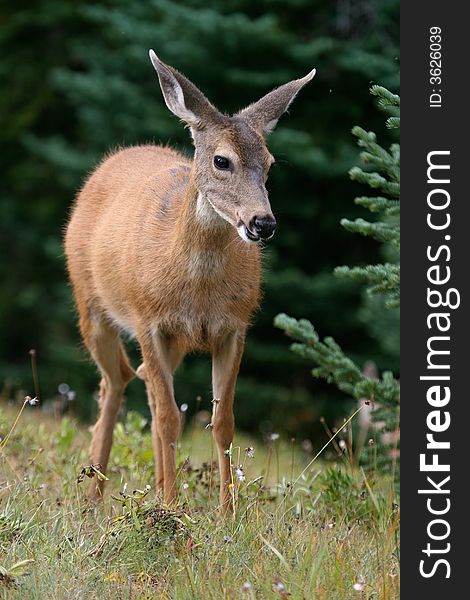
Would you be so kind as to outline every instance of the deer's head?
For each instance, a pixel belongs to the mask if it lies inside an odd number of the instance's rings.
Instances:
[[[190,127],[195,147],[195,175],[198,192],[198,208],[201,218],[209,219],[216,214],[236,228],[241,238],[247,242],[255,242],[270,239],[274,234],[276,222],[271,209],[265,184],[270,167],[274,161],[266,146],[265,135],[273,129],[281,115],[286,111],[300,89],[315,76],[314,69],[303,78],[291,81],[275,89],[259,100],[232,116],[223,115],[211,104],[198,88],[179,72],[161,61],[151,49],[150,57],[158,76],[165,101],[169,109]]]

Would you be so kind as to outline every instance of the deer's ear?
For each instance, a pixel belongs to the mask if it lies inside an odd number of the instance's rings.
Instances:
[[[219,113],[196,86],[175,69],[164,63],[159,59],[153,50],[149,50],[150,59],[158,75],[160,85],[167,108],[191,127],[196,129],[203,127],[205,123],[216,118]]]
[[[316,70],[314,69],[303,78],[291,81],[273,90],[256,102],[239,112],[237,116],[243,117],[250,125],[259,131],[266,134],[270,133],[276,125],[278,120],[288,109],[297,94],[316,74]]]

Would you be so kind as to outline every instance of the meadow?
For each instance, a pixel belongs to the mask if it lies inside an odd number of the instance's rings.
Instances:
[[[374,449],[370,447],[370,465],[358,468],[352,452],[352,427],[346,426],[316,459],[308,445],[273,434],[265,440],[253,439],[237,432],[232,450],[234,515],[222,521],[218,514],[216,453],[204,412],[186,423],[178,452],[180,504],[175,508],[164,507],[153,490],[153,459],[147,421],[139,414],[131,411],[117,424],[104,501],[97,506],[86,500],[90,476],[100,476],[90,466],[88,456],[90,429],[69,417],[53,418],[44,414],[38,406],[4,404],[0,404],[0,598],[53,599],[110,598],[115,599],[255,599],[274,598],[344,600],[349,598],[391,600],[399,597],[399,505],[391,481],[376,471]]]

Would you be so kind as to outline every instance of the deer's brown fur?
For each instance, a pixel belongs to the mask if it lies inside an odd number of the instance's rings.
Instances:
[[[191,126],[196,151],[194,161],[169,148],[151,145],[126,148],[107,157],[92,174],[77,197],[66,234],[65,247],[70,278],[73,286],[83,339],[102,375],[99,398],[100,415],[94,429],[90,459],[106,469],[112,442],[113,429],[126,385],[136,374],[145,380],[152,417],[152,436],[155,454],[157,488],[163,488],[165,502],[172,502],[176,496],[175,471],[175,450],[180,428],[180,416],[173,394],[172,373],[187,352],[202,351],[212,353],[214,406],[212,428],[218,450],[221,482],[220,506],[229,506],[230,460],[224,453],[230,446],[234,430],[233,407],[234,392],[247,327],[260,295],[260,246],[250,240],[258,235],[253,229],[257,216],[274,223],[264,184],[272,158],[265,146],[263,134],[286,109],[297,92],[314,74],[282,86],[261,100],[233,117],[222,116],[193,85],[178,72],[151,55],[168,108]],[[143,363],[136,373],[131,366],[119,338],[123,330],[135,336],[141,348]],[[230,172],[220,172],[213,164],[215,154],[225,156],[230,160]],[[93,483],[92,495],[101,495],[102,486]]]

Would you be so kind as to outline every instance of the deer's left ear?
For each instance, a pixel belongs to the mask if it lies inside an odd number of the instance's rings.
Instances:
[[[252,104],[238,113],[237,116],[243,117],[250,125],[262,133],[270,133],[276,125],[278,120],[287,110],[297,94],[316,74],[316,70],[314,69],[303,78],[291,81],[273,90],[258,101]]]

